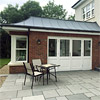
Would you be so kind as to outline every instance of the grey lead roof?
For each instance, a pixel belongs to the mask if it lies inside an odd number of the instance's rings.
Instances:
[[[89,32],[87,31],[92,32],[100,32],[100,28],[98,24],[95,22],[89,22],[75,21],[64,20],[54,19],[45,18],[37,17],[31,17],[23,21],[18,23],[10,24],[10,25],[18,27],[34,28],[39,29],[48,29],[57,30],[61,30],[66,31],[64,30],[73,31],[85,31]]]

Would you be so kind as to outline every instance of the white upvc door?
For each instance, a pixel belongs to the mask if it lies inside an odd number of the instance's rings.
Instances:
[[[59,52],[58,55],[59,53],[58,61],[59,59],[59,64],[62,66],[58,68],[58,71],[66,71],[70,70],[70,39],[62,38],[60,39],[59,40],[59,44],[58,42],[59,46]]]
[[[70,46],[71,50],[71,54],[70,58],[71,56],[70,65],[70,70],[82,70],[82,60],[83,54],[82,56],[83,52],[83,45],[81,44],[83,44],[82,40],[75,38],[76,39],[71,39],[71,48]]]
[[[82,63],[83,70],[91,70],[92,68],[92,40],[90,39],[87,39],[83,40],[83,46],[84,44],[83,48],[84,52],[83,50],[83,59],[82,57],[83,65]]]
[[[90,39],[77,38],[73,38],[57,37],[48,37],[48,63],[58,64],[61,66],[57,68],[58,71],[62,71],[77,70],[90,70],[92,67],[92,40]]]

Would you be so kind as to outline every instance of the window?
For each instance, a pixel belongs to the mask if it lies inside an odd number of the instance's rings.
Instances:
[[[16,46],[15,50],[16,52],[16,56],[15,54],[16,61],[26,61],[27,59],[27,38],[25,37],[16,37]]]
[[[86,20],[91,18],[94,17],[94,1],[93,1],[90,3],[82,9],[83,15],[83,20]]]
[[[60,56],[69,56],[69,40],[60,40]]]
[[[20,36],[16,35],[12,35],[11,38],[11,62],[14,63],[18,63],[16,62],[20,63],[19,62],[27,61],[27,53],[28,49],[26,48],[28,47],[27,44],[28,46],[27,36],[23,36],[19,35]]]
[[[81,40],[73,40],[73,47],[72,52],[73,50],[72,55],[73,56],[81,56]]]
[[[49,39],[49,56],[57,56],[57,40],[55,39]]]
[[[87,40],[85,40],[84,43],[84,56],[90,56],[90,52],[91,48],[90,50],[91,46],[91,41]]]

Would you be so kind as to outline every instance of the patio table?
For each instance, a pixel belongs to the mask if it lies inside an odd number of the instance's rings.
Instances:
[[[50,75],[50,74],[55,77],[56,82],[57,82],[56,69],[56,67],[59,67],[61,65],[51,64],[44,64],[40,66],[38,66],[44,69],[46,69],[47,73],[47,85],[48,83],[48,75]],[[50,73],[51,68],[52,69],[54,69],[54,74],[52,73]]]

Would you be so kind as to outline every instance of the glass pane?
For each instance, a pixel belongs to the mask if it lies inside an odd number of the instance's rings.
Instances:
[[[16,61],[26,61],[26,50],[16,50]]]
[[[85,13],[83,16],[83,19],[85,19]]]
[[[92,9],[92,16],[94,16],[94,9]]]
[[[72,56],[81,56],[81,40],[73,40],[73,49],[72,47],[73,52]]]
[[[83,14],[87,13],[85,12],[85,8],[83,8]]]
[[[60,56],[69,56],[69,40],[60,40]]]
[[[16,48],[26,48],[26,38],[16,38]]]
[[[84,56],[90,56],[90,53],[91,41],[89,41],[85,40],[84,43]]]
[[[92,8],[94,8],[94,1],[90,4],[92,4]]]
[[[57,40],[55,39],[49,39],[49,56],[57,56]]]
[[[86,12],[89,11],[90,11],[90,5],[89,3],[86,7]]]

